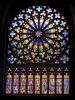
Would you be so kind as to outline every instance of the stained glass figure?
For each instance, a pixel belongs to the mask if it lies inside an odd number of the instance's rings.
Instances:
[[[55,76],[52,72],[49,76],[49,94],[55,94]]]
[[[45,72],[42,76],[42,94],[47,94],[48,92],[48,88],[47,90],[48,86],[48,82],[47,84],[48,81],[47,78],[48,78],[46,73]]]
[[[28,76],[27,89],[27,94],[33,94],[33,75],[30,73]]]
[[[66,71],[66,74],[64,76],[64,94],[69,94],[69,75]]]
[[[32,6],[23,10],[18,14],[14,18],[10,24],[9,30],[9,34],[8,36],[9,40],[8,49],[8,55],[7,60],[9,64],[25,64],[29,62],[32,63],[44,63],[57,64],[61,63],[65,64],[69,62],[69,50],[68,46],[69,38],[69,27],[65,18],[60,12],[55,9],[51,8],[47,6],[38,5],[36,6]],[[64,52],[64,55],[61,53]]]
[[[19,92],[19,77],[18,73],[15,73],[13,77],[14,77],[13,82],[13,94],[18,94]]]
[[[11,94],[12,90],[12,77],[11,73],[8,73],[6,77],[6,94]]]
[[[35,94],[40,94],[40,76],[38,72],[35,76]]]
[[[56,94],[62,94],[62,76],[59,72],[56,78]]]
[[[23,72],[20,77],[20,94],[25,94],[26,92],[26,76]]]

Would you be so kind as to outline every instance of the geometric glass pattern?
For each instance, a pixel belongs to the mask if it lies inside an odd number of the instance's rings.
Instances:
[[[19,77],[18,73],[14,73],[14,77],[13,84],[13,94],[18,94],[19,92]]]
[[[45,72],[42,76],[42,94],[47,94],[48,90],[47,92],[48,89],[46,88],[48,88],[47,83],[47,79],[48,79],[46,74]]]
[[[67,72],[64,76],[64,94],[69,94],[69,74]]]
[[[30,73],[28,76],[28,81],[27,86],[28,84],[27,90],[28,95],[29,94],[33,94],[33,75]]]
[[[35,63],[41,63],[58,64],[64,64],[68,63],[70,59],[69,56],[69,47],[70,49],[69,42],[69,37],[70,33],[69,31],[69,27],[65,18],[60,12],[55,9],[51,8],[47,6],[38,5],[36,6],[32,6],[23,10],[13,18],[12,23],[11,21],[10,26],[8,30],[8,45],[7,62],[9,64],[18,64]]]
[[[37,73],[35,76],[35,94],[40,94],[40,75]]]
[[[49,68],[49,67],[47,68],[43,67],[45,68],[41,70],[40,66],[39,68],[34,68],[28,67],[27,71],[26,69],[22,67],[16,68],[12,67],[14,68],[10,67],[12,68],[9,68],[5,71],[7,71],[6,78],[6,93],[7,95],[14,94],[26,95],[30,94],[31,95],[33,94],[38,95],[42,94],[43,95],[49,95],[47,94],[51,95],[64,94],[69,94],[69,71],[67,67],[65,68],[64,73],[63,75],[61,72],[63,67],[62,66],[60,70],[60,68],[56,68],[56,69],[53,67]],[[15,73],[12,73],[13,72]]]
[[[49,94],[55,94],[55,77],[52,72],[50,76],[49,74]]]
[[[56,81],[56,94],[62,94],[62,75],[59,73],[58,73]]]
[[[20,94],[25,94],[26,92],[26,76],[23,72],[20,77]]]
[[[69,57],[70,52],[70,48],[69,39],[70,33],[68,24],[66,18],[65,20],[65,16],[55,9],[48,6],[38,5],[34,6],[32,6],[23,10],[16,15],[11,22],[9,26],[8,33],[8,38],[7,57],[7,61],[6,63],[8,67],[6,67],[6,83],[5,90],[6,94],[17,94],[23,95],[21,94],[32,95],[32,94],[39,95],[46,95],[69,94],[69,83],[70,78],[69,74],[68,65],[70,61],[70,55]],[[45,64],[49,65],[47,66],[45,66]],[[44,66],[40,66],[43,64]]]
[[[12,86],[12,77],[11,73],[8,73],[6,77],[6,94],[11,94]]]

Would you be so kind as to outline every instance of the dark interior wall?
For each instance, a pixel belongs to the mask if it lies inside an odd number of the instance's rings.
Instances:
[[[74,27],[73,28],[73,32],[71,37],[72,41],[71,45],[73,46],[71,46],[72,50],[72,58],[71,56],[72,60],[72,64],[71,67],[72,65],[71,72],[71,81],[70,79],[71,83],[71,95],[73,95],[74,97],[75,91],[75,66],[74,68],[75,64],[75,5],[73,4],[74,5],[70,4],[69,5],[71,11],[73,22]]]
[[[8,2],[10,3],[5,2],[1,3],[0,6],[0,90],[1,88],[0,94],[3,94],[3,81],[4,73],[5,59],[6,59],[5,56],[6,50],[5,52],[7,37],[7,33],[6,33],[8,25],[16,14],[20,11],[22,10],[20,9],[26,9],[24,8],[29,7],[33,5],[40,5],[38,4],[46,5],[50,5],[48,6],[53,7],[57,9],[62,13],[63,13],[67,20],[71,28],[70,29],[72,33],[70,39],[72,39],[72,43],[70,44],[72,44],[72,48],[71,50],[72,54],[71,59],[72,57],[72,62],[71,67],[72,65],[71,72],[71,76],[72,74],[71,79],[71,85],[72,83],[71,88],[72,93],[70,94],[74,93],[75,85],[75,78],[74,80],[75,74],[74,75],[75,69],[74,65],[75,59],[75,57],[74,59],[75,55],[74,41],[75,35],[74,36],[75,30],[74,32],[75,27],[74,29],[75,25],[74,27],[75,23],[74,25],[75,19],[75,8],[71,5],[67,4],[69,3],[65,3],[59,2],[59,3],[55,0],[27,0],[27,2],[23,2],[23,3],[20,1],[18,1],[18,4],[17,4],[13,2]]]

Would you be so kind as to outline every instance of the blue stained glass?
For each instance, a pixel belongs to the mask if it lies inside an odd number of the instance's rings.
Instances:
[[[11,94],[12,88],[12,86],[10,85],[6,85],[6,94]]]
[[[27,14],[25,14],[25,18],[27,19],[31,17]]]
[[[62,86],[62,79],[57,79],[57,83],[55,84]]]
[[[8,61],[12,64],[14,63],[13,56],[11,55],[9,59],[8,57]]]
[[[12,37],[17,34],[13,32],[15,31],[12,31],[10,34],[11,38]]]
[[[14,27],[18,26],[17,22],[12,22],[12,26]]]
[[[65,76],[64,74],[64,94],[69,94],[69,76],[67,72]],[[67,67],[66,70],[67,71],[68,71]]]
[[[26,75],[23,74],[25,73],[23,73],[20,78],[20,92],[21,94],[25,94],[26,92]]]
[[[59,13],[56,9],[50,8],[47,6],[40,6],[36,5],[38,6],[33,6],[29,8],[26,8],[26,10],[23,10],[15,17],[14,18],[10,25],[8,35],[9,40],[8,43],[8,50],[7,52],[8,56],[7,58],[8,64],[17,65],[21,64],[34,63],[40,63],[59,64],[66,64],[68,63],[70,59],[69,54],[70,50],[69,39],[69,27],[64,17],[61,13]],[[42,84],[40,87],[40,76],[37,72],[37,75],[35,75],[35,79],[33,81],[33,75],[28,73],[27,74],[27,79],[25,74],[21,73],[26,71],[20,67],[17,71],[14,67],[13,70],[15,70],[13,71],[18,72],[13,75],[13,81],[12,79],[12,75],[8,75],[11,77],[6,78],[6,94],[11,94],[13,91],[13,94],[33,94],[33,90],[34,90],[34,94],[47,94],[49,91],[49,94],[62,94],[62,84],[64,84],[64,91],[63,89],[64,94],[69,94],[69,78],[64,78],[64,83],[62,83],[62,75],[56,75],[57,79],[55,81],[55,75],[51,74],[52,76],[49,77],[49,81],[47,81],[48,77],[44,78],[42,76]],[[30,69],[27,70],[30,72],[34,71],[30,68]],[[62,70],[61,68],[56,71],[59,72]],[[66,72],[70,71],[66,69],[64,70],[65,72],[68,71]],[[21,71],[21,72],[19,75],[17,74]],[[64,51],[64,55],[63,53]],[[49,83],[49,87],[48,85]],[[56,87],[54,86],[56,85]],[[56,84],[55,83],[56,81]]]
[[[8,54],[12,53],[10,52],[12,51],[8,50]]]
[[[14,79],[13,85],[19,85],[18,81],[19,82],[18,80],[19,76],[16,76],[16,79]]]
[[[49,85],[55,85],[55,79],[50,79],[49,81]]]
[[[36,9],[39,13],[42,9],[39,5]]]
[[[21,61],[19,60],[18,59],[17,64],[21,64]]]
[[[64,40],[60,42],[62,47],[63,46],[65,45],[65,40]]]
[[[42,76],[42,94],[47,94],[48,90],[47,92],[47,76],[45,72]]]
[[[18,68],[21,72],[22,68],[21,65],[20,67],[19,65]]]
[[[53,9],[49,8],[45,10],[47,10],[47,14],[48,13],[52,12],[52,10]]]
[[[68,57],[65,55],[64,54],[62,58],[59,59],[62,60],[64,64],[71,59],[68,58],[70,57]]]
[[[33,86],[28,86],[27,89],[27,93],[29,94],[33,94]]]
[[[64,79],[64,85],[69,85],[69,79]]]
[[[18,56],[20,54],[21,55],[22,54],[22,50],[19,50],[18,48],[17,52]]]
[[[14,94],[18,94],[19,90],[18,91],[19,87],[20,86],[15,85],[14,87],[13,85],[13,92]]]
[[[11,45],[14,47],[16,47],[17,44],[18,43],[13,40]]]
[[[62,20],[60,25],[63,26],[67,25],[65,24],[67,23],[63,21]]]
[[[55,13],[55,18],[60,18],[60,13]]]
[[[24,22],[25,21],[18,21],[21,26]]]
[[[13,92],[14,94],[18,94],[19,90],[19,75],[17,73],[14,75],[13,86]]]
[[[69,50],[66,50],[66,53],[69,54]]]
[[[27,88],[27,92],[28,94],[32,94],[33,92],[33,75],[31,75],[31,72],[28,76],[28,81]]]
[[[38,57],[34,60],[36,60],[36,62],[40,62],[42,59]]]
[[[68,45],[68,48],[70,48],[70,45]]]
[[[20,27],[16,28],[13,29],[18,32],[19,30],[20,32]]]
[[[42,85],[42,94],[47,94],[48,90],[47,89],[47,83],[44,85]]]
[[[27,11],[27,13],[30,13],[31,15],[32,9],[28,8]]]
[[[69,94],[69,85],[65,86],[64,87],[64,94]]]
[[[50,84],[49,89],[49,94],[55,94],[55,86],[51,86]]]
[[[6,81],[6,85],[12,85],[12,77],[11,79],[7,79]]]
[[[55,94],[55,77],[52,72],[50,76],[49,74],[49,94]],[[53,69],[52,68],[52,70],[53,70]]]
[[[23,19],[23,15],[25,14],[19,14],[18,19]]]
[[[9,46],[8,44],[8,48],[11,48]]]
[[[62,75],[59,74],[61,73],[58,73],[56,81],[56,94],[62,94]]]
[[[40,76],[37,72],[37,75],[35,75],[35,94],[40,94]]]
[[[6,94],[10,94],[12,91],[12,76],[9,72],[8,75],[6,77]]]
[[[25,75],[21,75],[20,81],[20,85],[26,85],[26,76]]]
[[[61,33],[65,36],[69,35],[67,34],[69,33],[65,30]]]
[[[53,64],[58,63],[60,64],[61,62],[67,64],[65,63],[69,62],[69,55],[68,46],[69,36],[68,38],[69,30],[69,26],[68,26],[64,16],[62,16],[62,14],[55,9],[51,8],[47,6],[37,5],[38,6],[34,6],[27,8],[18,14],[11,23],[9,29],[9,44],[8,55],[7,59],[8,63],[13,64],[25,64],[25,63],[22,58],[26,58],[27,64],[28,62],[35,63],[48,63]],[[63,51],[65,54],[67,59],[65,62],[63,55],[59,56],[60,54]],[[11,53],[13,54],[13,58],[10,57]],[[53,51],[47,51],[51,49],[52,47]],[[54,58],[54,56],[53,55],[57,56],[59,57]],[[33,50],[33,52],[31,55],[31,50]],[[57,51],[57,48],[61,50]],[[22,49],[23,50],[18,50],[18,49]],[[63,49],[65,48],[66,46],[66,49]],[[51,57],[51,58],[49,57],[50,55]],[[40,17],[39,16],[40,13]],[[40,20],[38,19],[40,18]],[[33,40],[33,44],[32,42]],[[40,42],[41,40],[41,44]],[[62,46],[63,48],[61,48]],[[17,56],[18,54],[18,58]],[[25,49],[27,50],[24,50]],[[46,51],[48,52],[45,52]],[[46,53],[43,53],[44,52]]]

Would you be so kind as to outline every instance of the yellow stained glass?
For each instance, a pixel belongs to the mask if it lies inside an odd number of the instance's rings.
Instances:
[[[27,33],[27,30],[25,29],[23,29],[23,33]]]
[[[25,40],[24,43],[26,44],[30,41],[27,40]]]

